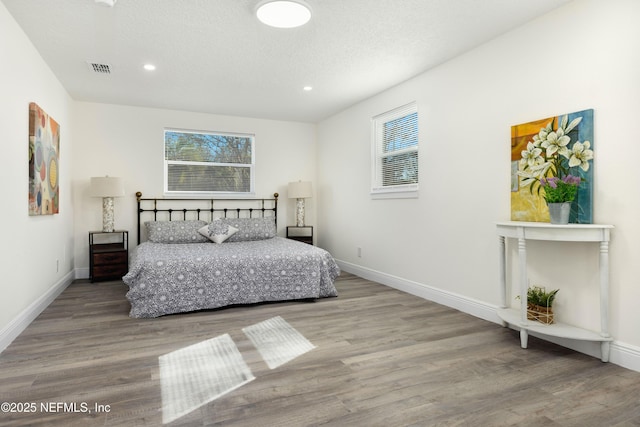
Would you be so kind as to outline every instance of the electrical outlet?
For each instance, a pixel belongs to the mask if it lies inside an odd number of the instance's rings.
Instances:
[[[56,273],[60,272],[59,271],[59,261],[57,258],[56,263]]]
[[[357,257],[361,258],[360,257],[362,256],[362,249],[361,247],[357,247]]]

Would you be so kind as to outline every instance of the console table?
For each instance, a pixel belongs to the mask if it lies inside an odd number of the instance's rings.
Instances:
[[[613,339],[609,335],[608,326],[609,286],[609,250],[610,230],[615,228],[611,225],[585,224],[577,224],[557,225],[548,223],[532,222],[497,222],[497,233],[499,237],[501,297],[501,306],[496,313],[503,321],[505,326],[511,324],[520,328],[521,348],[527,348],[528,336],[529,331],[550,336],[589,341],[601,342],[601,360],[606,363],[609,359],[610,343]],[[562,241],[569,242],[588,242],[599,243],[600,318],[601,322],[601,330],[596,332],[561,323],[556,323],[548,325],[533,321],[527,320],[527,292],[528,288],[526,240]],[[519,285],[521,298],[519,310],[511,308],[507,305],[506,260],[505,238],[517,239],[518,247],[519,271]]]

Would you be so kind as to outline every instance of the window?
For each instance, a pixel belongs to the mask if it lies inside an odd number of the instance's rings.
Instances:
[[[164,135],[165,145],[165,193],[170,194],[225,193],[250,194],[254,192],[254,135],[248,134],[216,133],[165,129]]]
[[[418,183],[418,116],[416,103],[412,103],[377,116],[372,119],[373,131],[372,194],[387,194],[387,197],[417,197]]]

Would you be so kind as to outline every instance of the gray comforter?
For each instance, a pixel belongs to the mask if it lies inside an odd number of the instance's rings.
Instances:
[[[129,287],[127,297],[131,304],[130,316],[136,318],[161,316],[167,314],[214,308],[237,304],[328,297],[338,295],[333,283],[341,271],[331,255],[323,249],[303,243],[279,237],[269,239],[244,242],[169,244],[144,242],[135,249],[129,272],[122,279]]]

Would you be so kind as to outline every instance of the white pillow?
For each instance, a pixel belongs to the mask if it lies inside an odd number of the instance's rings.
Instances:
[[[231,236],[238,231],[238,229],[230,225],[223,223],[219,218],[209,224],[199,229],[198,232],[212,241],[216,243],[221,244]]]

